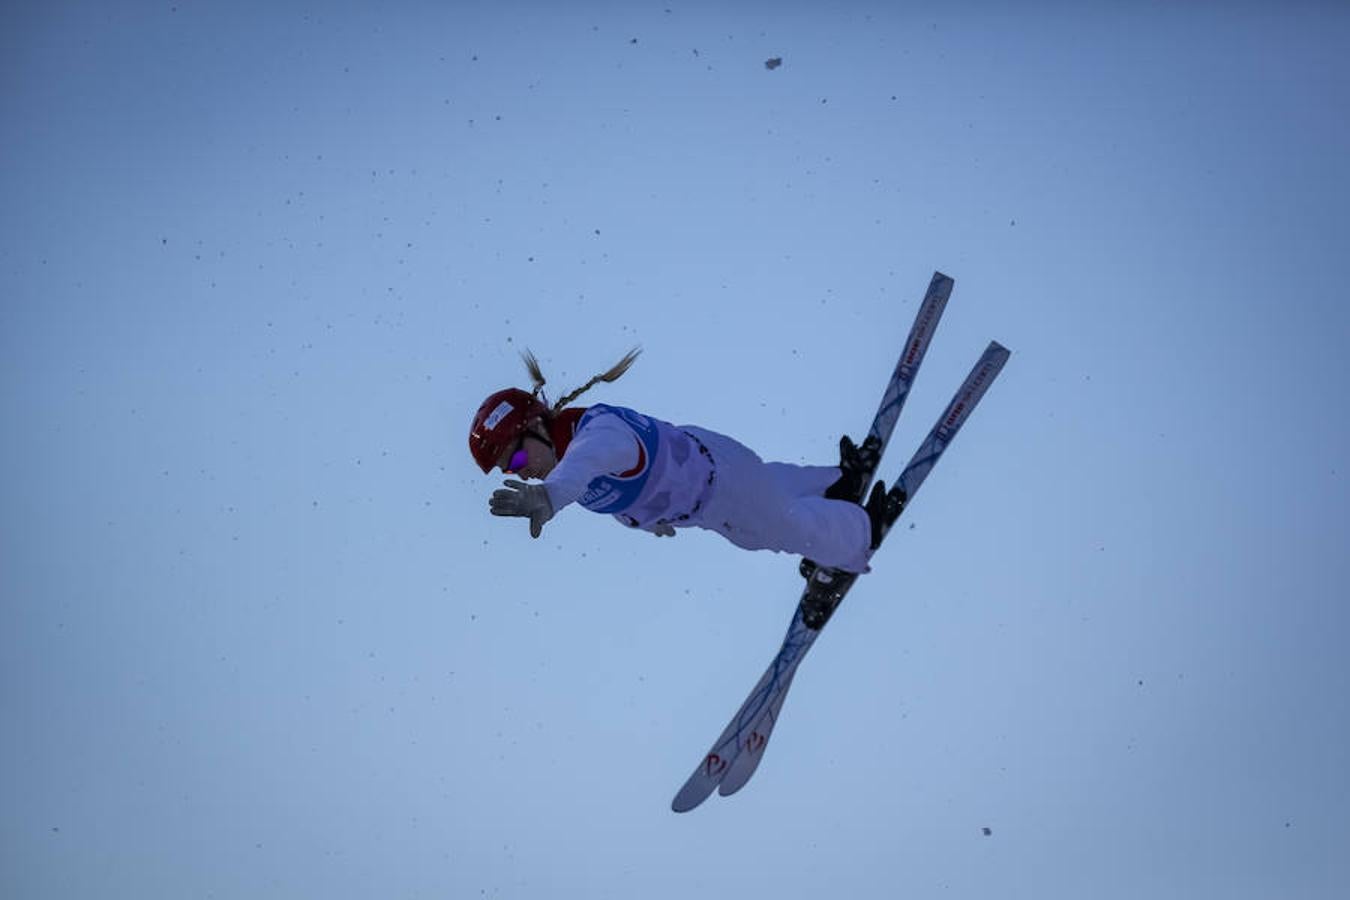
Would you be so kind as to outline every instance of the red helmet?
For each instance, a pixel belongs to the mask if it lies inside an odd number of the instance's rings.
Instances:
[[[548,407],[528,391],[512,388],[491,394],[479,408],[473,420],[469,436],[470,452],[484,473],[490,473],[504,452],[517,441],[535,419],[548,413]]]

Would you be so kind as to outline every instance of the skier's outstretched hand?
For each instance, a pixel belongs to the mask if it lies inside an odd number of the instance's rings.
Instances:
[[[674,527],[668,524],[657,524],[650,529],[652,533],[659,537],[673,537],[677,533]]]
[[[555,515],[545,487],[541,485],[531,485],[511,479],[504,481],[505,488],[494,491],[489,501],[490,511],[493,515],[502,516],[528,517],[530,521],[530,533],[533,538],[539,538],[543,525]]]

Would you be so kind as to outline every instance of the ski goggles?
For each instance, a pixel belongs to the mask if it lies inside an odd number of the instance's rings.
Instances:
[[[505,474],[516,474],[528,464],[529,460],[528,451],[524,448],[524,443],[529,434],[527,433],[521,435],[516,444],[516,448],[511,455],[506,465],[503,470]]]
[[[523,444],[527,438],[532,437],[552,450],[553,442],[543,435],[531,432],[527,432],[519,438],[515,450],[510,457],[504,470],[505,474],[515,474],[525,467],[529,461],[529,455]]]
[[[513,453],[504,472],[507,474],[515,474],[528,463],[528,453],[522,446]]]

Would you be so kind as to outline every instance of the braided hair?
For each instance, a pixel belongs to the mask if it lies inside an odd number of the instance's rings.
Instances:
[[[555,415],[561,411],[579,396],[600,382],[614,382],[624,374],[632,365],[641,352],[641,348],[633,348],[617,363],[608,370],[591,378],[586,384],[565,395],[551,407],[550,413]],[[547,399],[542,392],[547,382],[536,357],[530,350],[526,349],[521,355],[534,383],[533,394],[547,405]]]

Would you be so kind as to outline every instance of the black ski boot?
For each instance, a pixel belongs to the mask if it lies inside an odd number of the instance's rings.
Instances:
[[[874,484],[867,502],[864,507],[871,523],[871,539],[870,548],[875,551],[880,545],[885,530],[888,507],[888,496],[884,481],[878,480]]]
[[[857,503],[861,502],[866,477],[869,472],[874,471],[879,459],[878,449],[879,441],[871,437],[865,440],[860,448],[846,435],[840,438],[840,478],[826,490],[824,496],[828,499],[842,500]]]
[[[870,496],[864,507],[868,514],[872,528],[871,548],[874,552],[878,548],[890,523],[894,522],[906,507],[908,497],[905,492],[897,487],[888,492],[883,482],[877,481],[874,485]]]
[[[818,630],[824,626],[857,576],[857,573],[826,569],[821,569],[813,560],[803,559],[799,571],[807,581],[807,586],[799,605],[803,623],[809,629]],[[885,530],[891,507],[891,499],[882,481],[876,481],[866,504],[860,504],[868,516],[871,528],[870,550],[875,550],[879,547]]]
[[[884,483],[879,480],[874,484],[866,505],[858,500],[849,500],[857,503],[867,512],[871,526],[870,550],[876,550],[880,545],[888,515],[889,499]],[[809,582],[819,565],[809,558],[803,558],[799,566],[799,573]],[[841,452],[845,446],[857,450],[846,435],[841,441]],[[833,497],[827,492],[826,496],[832,499],[845,499],[842,497]],[[841,478],[831,489],[837,487],[845,479]]]

